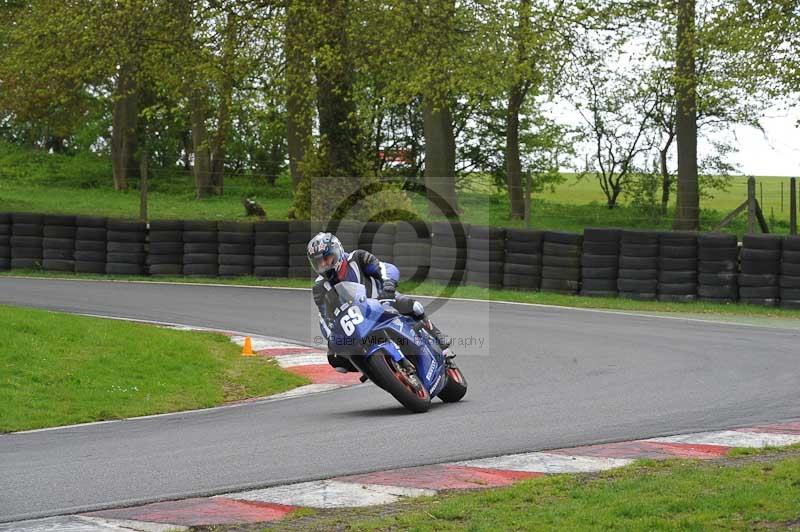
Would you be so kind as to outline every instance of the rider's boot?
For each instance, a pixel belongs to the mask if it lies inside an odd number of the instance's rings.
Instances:
[[[443,352],[447,351],[451,344],[451,339],[443,334],[439,328],[435,326],[429,318],[423,316],[420,321],[420,322],[425,329],[434,339],[441,348]],[[448,356],[448,353],[444,354]]]

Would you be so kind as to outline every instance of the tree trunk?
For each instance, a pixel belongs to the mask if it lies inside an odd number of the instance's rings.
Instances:
[[[203,95],[196,90],[190,99],[192,139],[194,158],[194,172],[197,198],[204,198],[213,195],[214,189],[211,173],[211,156],[207,131],[205,122],[207,114],[207,108]]]
[[[138,98],[136,92],[135,82],[130,74],[129,67],[122,65],[118,78],[113,108],[111,148],[114,190],[124,190],[128,188],[128,177],[134,173],[137,167],[135,154],[137,141],[136,135],[138,118]]]
[[[696,44],[695,21],[695,0],[678,0],[675,90],[676,98],[676,134],[678,158],[677,205],[673,228],[680,230],[699,230],[699,187],[697,171],[697,121],[695,55]]]
[[[425,140],[425,169],[424,173],[428,196],[429,212],[435,215],[441,213],[448,217],[458,217],[458,207],[455,186],[455,144],[450,108],[444,104],[436,108],[430,100],[426,99],[423,103],[423,120]]]
[[[507,183],[511,211],[510,215],[511,219],[522,219],[524,215],[524,192],[522,184],[522,172],[520,156],[519,135],[519,114],[525,95],[522,84],[517,84],[511,91],[508,100],[506,122],[506,147],[505,151]]]
[[[670,196],[670,190],[672,182],[672,178],[669,172],[667,161],[668,159],[668,152],[674,138],[674,134],[670,134],[664,147],[659,150],[660,169],[662,180],[662,187],[661,210],[662,214],[666,215]]]
[[[289,160],[289,168],[294,189],[303,178],[302,168],[306,147],[312,128],[312,108],[310,104],[312,80],[310,75],[312,68],[311,55],[307,46],[308,40],[304,34],[303,2],[294,1],[288,6],[285,30],[286,70],[286,108],[287,148]]]

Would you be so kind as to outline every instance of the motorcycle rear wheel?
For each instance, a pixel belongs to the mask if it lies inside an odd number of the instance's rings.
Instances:
[[[432,398],[416,376],[410,378],[394,361],[387,353],[379,352],[368,358],[365,362],[370,374],[370,378],[380,387],[388,392],[404,406],[411,411],[417,413],[428,412]]]

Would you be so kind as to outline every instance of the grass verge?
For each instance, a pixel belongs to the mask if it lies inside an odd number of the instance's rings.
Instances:
[[[215,406],[229,401],[278,393],[306,383],[305,379],[282,370],[271,360],[261,357],[242,357],[238,348],[223,335],[172,330],[141,324],[5,306],[0,306],[0,431],[6,432]]]
[[[433,282],[424,282],[419,284],[401,283],[400,291],[407,294],[436,297],[446,297],[526,303],[580,308],[708,315],[742,316],[747,317],[800,319],[800,310],[739,304],[724,304],[701,302],[677,303],[654,301],[639,301],[622,298],[601,298],[565,295],[548,292],[488,289],[471,286],[462,286],[451,289]],[[262,279],[254,277],[225,278],[165,277],[154,278],[137,276],[74,274],[28,270],[0,271],[0,277],[36,277],[60,279],[110,280],[148,282],[174,282],[190,284],[215,284],[237,286],[252,286],[298,288],[311,288],[312,281],[305,279]]]
[[[800,525],[800,446],[786,449],[748,452],[743,455],[711,461],[681,460],[639,461],[627,467],[596,474],[547,476],[521,482],[511,487],[477,492],[453,492],[434,497],[408,500],[400,504],[380,508],[326,512],[321,511],[312,516],[296,517],[272,524],[267,530],[300,529],[317,530],[600,530],[721,530],[784,529]]]

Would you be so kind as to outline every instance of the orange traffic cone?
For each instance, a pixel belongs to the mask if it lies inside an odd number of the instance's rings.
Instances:
[[[252,345],[251,338],[248,336],[246,336],[241,355],[244,356],[254,356],[255,354],[253,350]]]

